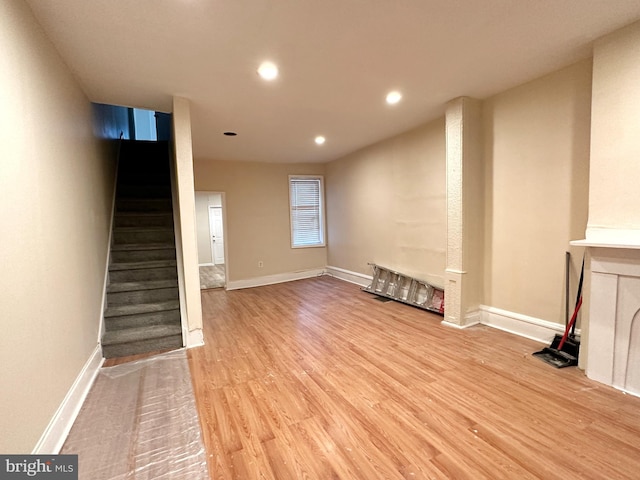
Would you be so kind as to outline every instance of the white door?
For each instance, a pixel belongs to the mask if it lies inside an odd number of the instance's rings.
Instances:
[[[224,242],[222,214],[222,207],[217,207],[209,206],[209,221],[211,238],[212,252],[212,262],[217,265],[220,264],[224,264]]]

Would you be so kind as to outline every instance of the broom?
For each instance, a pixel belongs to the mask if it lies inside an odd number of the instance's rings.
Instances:
[[[556,335],[550,346],[538,352],[533,353],[533,355],[545,362],[558,368],[562,368],[577,365],[578,359],[580,342],[575,337],[575,326],[578,313],[582,304],[582,290],[584,274],[584,255],[582,263],[575,308],[571,320],[567,323],[563,336]]]

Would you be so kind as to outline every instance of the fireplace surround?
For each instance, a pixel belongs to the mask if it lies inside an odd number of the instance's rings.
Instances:
[[[587,349],[587,358],[586,373],[589,378],[636,395],[640,395],[640,245],[620,245],[583,242],[573,242],[588,247],[591,260],[590,264],[591,284],[590,290],[589,329],[587,344],[582,346]]]

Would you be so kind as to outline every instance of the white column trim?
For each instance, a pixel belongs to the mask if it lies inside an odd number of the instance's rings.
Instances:
[[[195,330],[188,331],[186,339],[186,348],[191,348],[203,346],[205,344],[204,340],[204,336],[203,329],[193,329]]]

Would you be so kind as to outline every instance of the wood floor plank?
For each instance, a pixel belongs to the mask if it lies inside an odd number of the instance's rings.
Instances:
[[[395,302],[382,303],[353,285],[327,277],[236,291],[212,290],[202,291],[205,345],[188,352],[211,478],[350,479],[562,479],[606,478],[635,479],[640,468],[640,399],[591,381],[575,368],[556,370],[531,356],[541,345],[482,325],[461,331],[441,326],[442,317]]]

